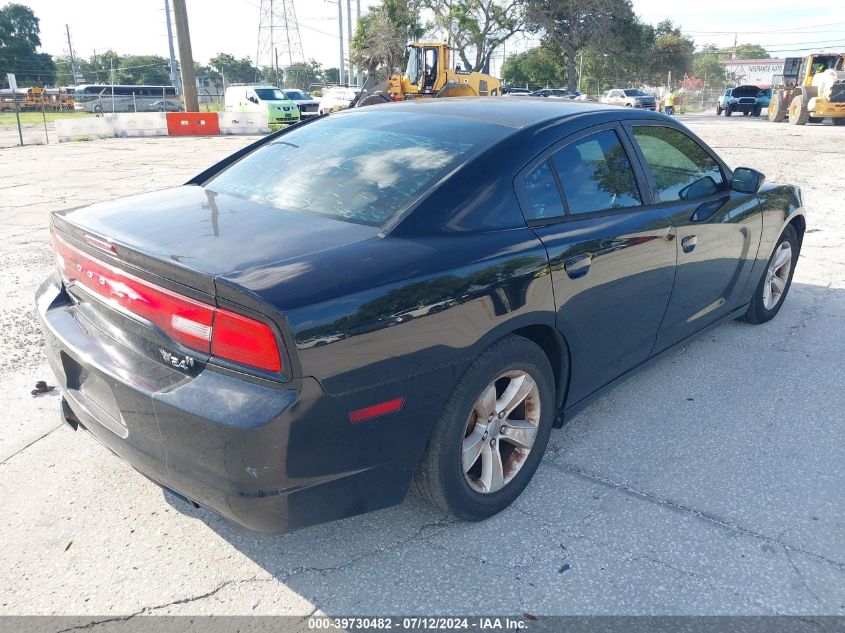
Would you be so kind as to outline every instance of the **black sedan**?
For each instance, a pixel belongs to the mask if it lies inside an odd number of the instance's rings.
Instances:
[[[524,489],[538,466],[551,431],[603,391],[695,335],[733,318],[759,324],[776,316],[787,295],[805,230],[800,189],[767,183],[760,172],[730,167],[683,125],[662,114],[590,104],[492,99],[416,101],[361,108],[301,123],[247,147],[182,186],[53,214],[50,228],[57,266],[36,295],[51,365],[62,387],[64,419],[74,428],[83,428],[153,481],[248,528],[276,533],[400,503],[411,487],[436,506],[466,520],[481,520],[507,507]]]

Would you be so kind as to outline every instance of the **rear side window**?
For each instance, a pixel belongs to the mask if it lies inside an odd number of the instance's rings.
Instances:
[[[564,215],[564,210],[558,187],[551,167],[548,161],[545,161],[526,176],[525,188],[528,207],[526,214],[528,220],[534,220],[558,217]]]
[[[612,130],[605,130],[571,143],[553,155],[552,160],[560,181],[569,213],[576,214],[638,206],[641,204],[641,197],[633,170],[627,154],[616,133]]]
[[[654,179],[661,201],[692,200],[703,198],[725,190],[727,186],[719,165],[697,142],[677,129],[659,126],[634,126],[634,135]]]

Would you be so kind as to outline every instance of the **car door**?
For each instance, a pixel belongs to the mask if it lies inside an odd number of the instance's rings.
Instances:
[[[668,215],[676,235],[677,269],[674,287],[654,352],[659,352],[686,338],[740,307],[748,296],[747,287],[753,261],[756,257],[762,230],[762,215],[757,195],[736,192],[730,188],[731,173],[704,144],[680,128],[645,121],[625,124],[644,168],[654,198]]]
[[[676,259],[674,244],[670,240],[670,221],[664,210],[648,207],[647,186],[630,159],[630,148],[617,123],[595,127],[563,140],[541,154],[518,174],[515,184],[526,219],[545,246],[551,263],[557,326],[569,344],[572,366],[568,402],[572,405],[646,359],[651,350],[671,293]]]

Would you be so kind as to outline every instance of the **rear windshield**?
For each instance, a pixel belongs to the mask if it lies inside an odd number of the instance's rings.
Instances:
[[[383,108],[374,108],[377,112],[357,112],[346,115],[335,115],[294,129],[258,148],[205,184],[209,190],[291,211],[309,213],[372,226],[382,226],[396,213],[404,209],[468,157],[492,143],[503,131],[501,126],[446,116],[436,117],[407,113],[386,113]]]

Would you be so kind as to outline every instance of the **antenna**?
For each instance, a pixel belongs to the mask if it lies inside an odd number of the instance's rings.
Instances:
[[[294,0],[261,0],[259,11],[260,15],[258,34],[257,50],[255,64],[257,68],[272,68],[275,85],[280,85],[283,77],[288,82],[291,78],[285,76],[284,69],[289,67],[296,63],[305,61],[295,7]]]

